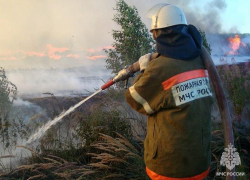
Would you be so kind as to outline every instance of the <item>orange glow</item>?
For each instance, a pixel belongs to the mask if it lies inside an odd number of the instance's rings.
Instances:
[[[10,60],[17,60],[17,58],[15,57],[10,57]]]
[[[12,51],[8,50],[10,51],[0,53],[1,56],[7,56],[12,55]]]
[[[4,52],[0,52],[0,60],[16,60],[21,58],[22,59],[28,56],[33,57],[31,56],[40,57],[48,57],[51,59],[58,60],[62,58],[63,57],[68,57],[77,59],[81,56],[77,54],[68,54],[68,53],[63,55],[59,54],[70,50],[69,48],[65,47],[60,48],[52,46],[51,44],[48,44],[47,43],[45,52],[27,51],[22,50],[10,51],[11,50]]]
[[[234,39],[233,37],[231,37],[228,39],[229,43],[229,47],[232,49],[229,53],[229,54],[234,55],[238,54],[239,53],[238,50],[240,47],[240,46],[244,46],[244,47],[247,45],[242,42],[241,43],[241,39],[239,35],[235,35]]]
[[[16,51],[8,51],[4,53],[0,53],[0,56],[4,56],[5,57],[1,57],[0,60],[17,60],[18,58],[14,56],[17,56],[18,53],[20,53],[24,56],[21,57],[24,58],[27,56],[30,56],[43,57],[47,55],[43,52],[28,51],[18,50]],[[20,59],[20,56],[19,57]]]
[[[108,56],[102,55],[98,55],[96,56],[87,56],[88,59],[94,60],[107,57]]]
[[[87,51],[91,53],[95,52],[95,49],[91,48],[92,49],[87,49]]]
[[[49,58],[54,59],[56,60],[61,59],[62,56],[55,54],[55,52],[60,52],[61,53],[66,51],[69,50],[69,49],[65,47],[61,48],[54,47],[50,44],[48,44],[46,45]]]
[[[241,40],[239,36],[240,35],[235,35],[235,38],[230,37],[229,40],[229,47],[233,50],[228,53],[232,55],[237,54],[237,50],[239,49]]]
[[[10,57],[4,57],[0,58],[0,60],[17,60],[17,58],[12,56]]]
[[[78,54],[68,54],[67,57],[71,57],[77,59],[80,57]]]
[[[88,52],[93,53],[97,51],[101,51],[105,49],[115,49],[115,47],[109,46],[103,46],[105,47],[100,47],[96,49],[93,48],[87,49]]]
[[[22,59],[28,57],[47,57],[54,60],[58,60],[64,57],[65,58],[70,58],[79,59],[81,55],[77,54],[72,54],[69,48],[65,47],[56,47],[51,44],[46,44],[44,52],[40,51],[26,51],[22,50],[10,51],[10,50],[3,52],[0,51],[0,60],[13,60]],[[108,57],[105,55],[103,55],[93,54],[101,51],[104,49],[115,49],[114,47],[110,46],[102,46],[104,47],[94,48],[87,49],[88,52],[92,53],[94,53],[86,57],[91,60],[95,60]]]
[[[41,52],[36,52],[32,51],[31,52],[27,52],[23,53],[29,56],[34,56],[41,57],[45,56],[45,53]]]

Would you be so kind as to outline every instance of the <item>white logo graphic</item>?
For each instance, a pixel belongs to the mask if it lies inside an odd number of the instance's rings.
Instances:
[[[225,166],[230,170],[232,170],[236,165],[240,165],[241,163],[240,157],[238,152],[236,152],[236,147],[235,149],[231,143],[230,143],[227,148],[223,149],[227,152],[223,152],[220,162],[221,165]]]

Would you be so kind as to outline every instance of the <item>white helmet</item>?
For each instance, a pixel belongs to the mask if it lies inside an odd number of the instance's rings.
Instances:
[[[149,10],[148,11],[146,17],[152,19],[151,27],[150,31],[152,32],[152,30],[156,29],[165,28],[170,26],[179,25],[187,25],[187,23],[185,15],[181,9],[176,6],[164,3],[162,3],[156,5]]]

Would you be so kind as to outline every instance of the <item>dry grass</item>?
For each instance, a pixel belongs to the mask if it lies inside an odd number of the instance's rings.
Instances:
[[[91,153],[87,154],[93,158],[90,163],[86,165],[82,165],[78,163],[74,162],[69,162],[66,160],[54,155],[49,155],[42,157],[40,157],[41,161],[40,163],[36,163],[25,165],[20,166],[15,170],[9,173],[1,173],[0,178],[9,179],[17,179],[21,177],[24,179],[37,179],[52,180],[56,179],[69,180],[74,180],[72,179],[81,180],[114,179],[124,180],[129,179],[146,180],[147,176],[145,172],[145,166],[143,161],[142,144],[137,141],[134,145],[121,135],[117,133],[118,138],[114,138],[110,136],[104,134],[100,134],[100,141],[96,142],[91,146],[96,150]],[[33,156],[38,156],[34,151],[29,148],[20,146],[33,152]]]
[[[44,179],[48,180],[59,179],[68,179],[66,180],[75,179],[83,175],[85,173],[81,173],[82,169],[86,169],[81,167],[84,167],[82,166],[77,165],[77,163],[73,162],[68,162],[64,160],[63,160],[59,157],[54,156],[52,157],[48,156],[42,158],[43,162],[41,163],[37,163],[28,165],[24,165],[20,166],[15,170],[9,173],[3,173],[0,175],[0,179],[3,178],[7,180],[8,179],[20,179],[18,178],[27,179]],[[60,161],[57,160],[60,159]]]
[[[92,163],[88,164],[88,168],[96,170],[95,176],[100,177],[104,179],[117,179],[119,176],[119,179],[140,179],[144,180],[148,178],[145,171],[145,166],[143,160],[143,155],[142,151],[143,151],[142,145],[138,142],[134,145],[121,135],[117,133],[118,138],[113,138],[104,134],[100,134],[102,141],[96,143],[91,145],[100,152],[98,153],[91,153],[92,159]]]
[[[146,133],[145,119],[139,116],[125,106],[123,94],[113,92],[95,97],[95,101],[94,105],[86,107],[87,111],[77,111],[68,116],[63,123],[51,128],[45,136],[40,140],[39,151],[27,147],[19,146],[32,152],[32,158],[21,166],[9,173],[0,172],[0,180],[4,180],[25,179],[39,179],[52,180],[57,179],[68,180],[96,180],[109,179],[130,180],[134,179],[139,180],[144,180],[148,179],[145,170],[145,166],[143,156],[143,140]],[[250,128],[243,126],[238,121],[234,123],[235,144],[242,161],[242,165],[237,167],[236,171],[250,173],[250,158]],[[225,167],[220,166],[220,160],[224,147],[223,129],[220,123],[214,116],[214,125],[212,135],[212,160],[209,179],[221,179],[215,176],[216,171],[225,172]],[[32,117],[30,122],[35,122],[40,118],[39,114]],[[133,137],[139,135],[142,139],[135,141]],[[131,122],[128,124],[123,124],[120,122]],[[13,158],[5,156],[0,158]],[[59,133],[64,133],[64,137]],[[80,141],[79,145],[75,143]],[[127,128],[128,131],[123,131]],[[85,142],[88,138],[88,143]]]

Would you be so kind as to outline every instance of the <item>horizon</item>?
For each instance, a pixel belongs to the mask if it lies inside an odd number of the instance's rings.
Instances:
[[[105,59],[108,55],[104,53],[103,49],[113,49],[112,44],[114,40],[111,33],[112,29],[120,29],[112,19],[116,11],[112,9],[115,8],[115,0],[109,0],[85,2],[80,0],[70,1],[65,0],[43,1],[34,0],[34,1],[24,0],[20,1],[3,1],[0,10],[0,26],[1,30],[0,35],[0,65],[6,69],[15,68],[68,68],[73,67],[98,65],[105,66]],[[138,0],[124,0],[128,5],[136,7],[143,23],[148,27],[150,26],[150,20],[145,18],[146,11],[155,4],[164,2],[176,5],[183,9],[189,24],[193,24],[207,33],[205,34],[218,33],[250,33],[250,24],[247,18],[250,17],[250,13],[247,9],[247,2],[241,0],[237,2],[228,2],[225,0],[212,0],[198,1],[190,0],[186,1],[164,0],[157,0],[153,2],[149,0],[145,0],[143,4]]]

